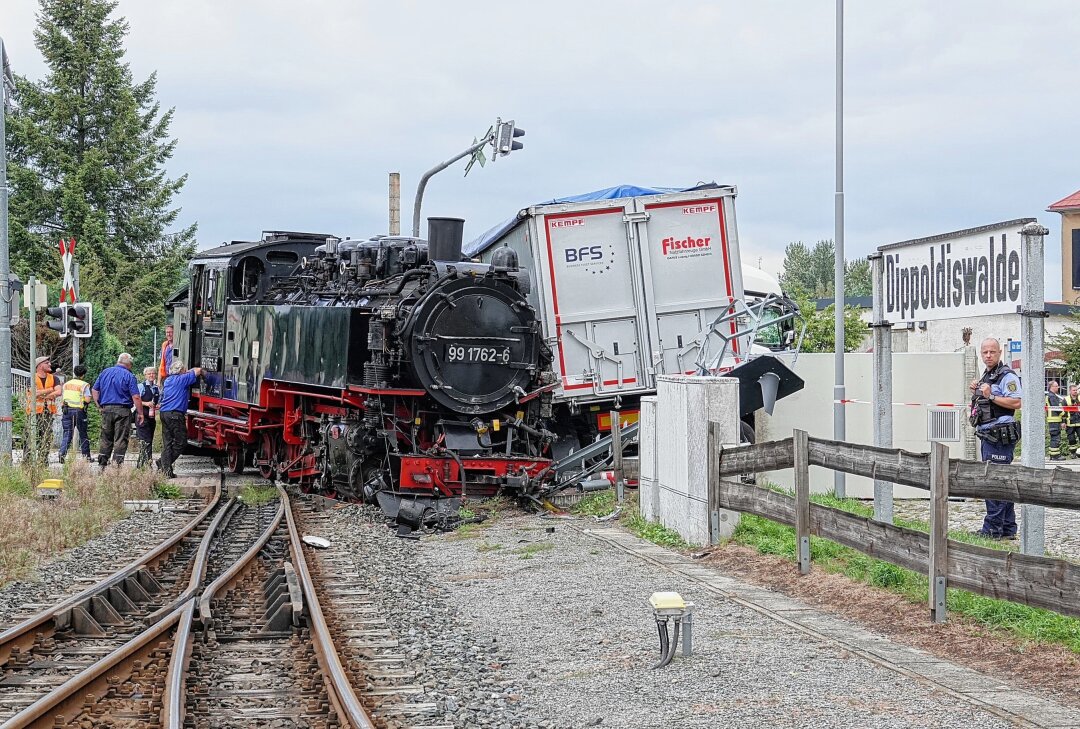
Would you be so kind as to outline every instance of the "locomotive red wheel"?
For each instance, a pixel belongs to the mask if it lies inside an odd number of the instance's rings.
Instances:
[[[227,451],[227,467],[229,471],[235,474],[241,474],[244,472],[245,460],[245,454],[242,446],[231,446]]]
[[[261,477],[266,479],[270,479],[274,476],[275,470],[273,466],[273,459],[274,453],[273,440],[270,434],[264,433],[260,445],[257,457],[259,462],[258,467],[258,471]]]

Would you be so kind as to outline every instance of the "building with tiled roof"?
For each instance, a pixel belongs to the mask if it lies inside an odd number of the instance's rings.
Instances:
[[[1062,301],[1069,304],[1080,303],[1080,189],[1072,194],[1052,204],[1047,208],[1047,212],[1056,212],[1062,215],[1061,236],[1061,244],[1062,260],[1061,264],[1062,280]]]

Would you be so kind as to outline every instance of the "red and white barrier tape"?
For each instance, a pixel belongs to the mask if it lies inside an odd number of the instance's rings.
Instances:
[[[965,409],[970,408],[970,403],[930,403],[908,402],[892,402],[892,406],[933,407]],[[1051,412],[1080,412],[1080,405],[1067,406],[1045,407],[1044,409]],[[834,404],[873,404],[873,400],[849,399],[832,400]]]

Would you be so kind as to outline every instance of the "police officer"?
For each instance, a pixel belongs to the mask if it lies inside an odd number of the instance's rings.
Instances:
[[[121,353],[115,366],[106,369],[100,373],[92,388],[92,397],[101,410],[100,443],[98,461],[103,468],[109,464],[110,455],[118,466],[123,462],[128,445],[132,412],[132,407],[136,407],[135,414],[137,424],[141,425],[143,421],[143,410],[137,379],[131,372],[133,360],[129,353]]]
[[[1065,419],[1068,445],[1067,448],[1069,457],[1078,457],[1077,449],[1080,444],[1080,412],[1067,412]],[[1069,394],[1065,399],[1067,406],[1077,406],[1080,402],[1080,396],[1078,396],[1078,389],[1076,385],[1070,385],[1068,390]]]
[[[1012,462],[1016,444],[1020,438],[1020,429],[1014,413],[1021,408],[1022,389],[1020,381],[1016,374],[1001,361],[1001,349],[998,340],[990,338],[983,341],[980,347],[980,356],[986,369],[981,379],[972,381],[971,421],[982,444],[982,460],[993,465],[1006,465]],[[982,528],[974,534],[993,539],[1015,539],[1017,532],[1014,503],[1007,501],[986,499],[987,512]]]
[[[62,417],[63,435],[58,455],[60,463],[64,463],[66,454],[77,431],[79,439],[79,451],[89,461],[91,457],[86,406],[92,399],[90,385],[83,378],[86,374],[87,368],[81,364],[74,367],[74,377],[62,385]]]
[[[1052,380],[1049,385],[1049,390],[1046,395],[1045,402],[1047,409],[1047,421],[1050,438],[1049,450],[1050,460],[1055,461],[1064,461],[1061,433],[1065,413],[1060,409],[1066,404],[1066,399],[1059,394],[1060,385],[1056,380]]]

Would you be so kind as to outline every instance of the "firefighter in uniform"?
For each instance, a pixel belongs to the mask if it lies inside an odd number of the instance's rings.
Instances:
[[[1050,439],[1049,448],[1050,461],[1061,461],[1065,460],[1063,453],[1064,448],[1062,442],[1062,425],[1065,414],[1060,408],[1066,404],[1066,399],[1059,394],[1059,382],[1051,381],[1045,399],[1047,410],[1047,421]]]
[[[1080,455],[1077,451],[1080,446],[1080,412],[1067,412],[1065,419],[1067,438],[1067,448],[1069,457],[1076,457]],[[1077,406],[1080,402],[1080,396],[1078,396],[1078,389],[1076,385],[1069,385],[1069,395],[1065,398],[1067,406]]]
[[[74,367],[74,377],[62,385],[62,416],[63,436],[58,454],[60,463],[64,463],[68,450],[77,431],[79,440],[79,450],[86,460],[91,461],[90,443],[88,435],[87,404],[92,401],[90,384],[83,379],[88,368],[81,364]]]
[[[36,359],[34,377],[36,381],[36,397],[32,402],[30,388],[26,393],[25,413],[29,416],[32,408],[35,415],[35,441],[36,453],[30,453],[30,438],[28,433],[24,434],[24,462],[29,463],[33,458],[42,466],[47,465],[53,437],[52,424],[56,409],[55,397],[61,392],[52,371],[50,357],[44,356]]]
[[[982,460],[992,465],[1007,465],[1012,462],[1015,448],[1020,439],[1020,428],[1014,413],[1021,408],[1022,400],[1021,382],[1015,373],[1002,362],[1000,343],[992,338],[983,341],[980,347],[980,356],[986,369],[981,379],[971,382],[971,421],[982,444],[981,450]],[[1016,539],[1017,530],[1014,504],[1009,501],[986,499],[987,512],[982,528],[974,534],[993,539]]]

